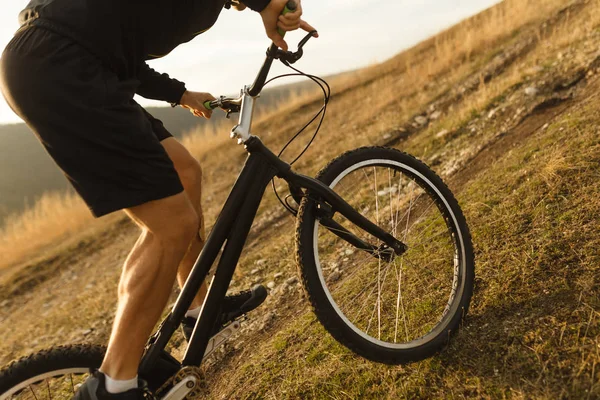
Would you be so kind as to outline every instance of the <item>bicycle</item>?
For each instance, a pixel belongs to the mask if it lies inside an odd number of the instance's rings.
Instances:
[[[226,294],[260,202],[269,183],[276,177],[287,181],[290,194],[282,204],[297,217],[296,234],[296,259],[305,290],[319,321],[335,339],[359,355],[376,362],[396,364],[421,360],[438,352],[456,331],[467,312],[473,291],[474,259],[469,229],[457,201],[442,180],[421,161],[396,149],[379,147],[364,147],[344,153],[332,161],[313,178],[295,173],[291,166],[309,147],[319,129],[299,157],[289,164],[270,151],[251,130],[255,101],[265,85],[273,61],[277,59],[301,74],[320,84],[325,94],[325,105],[313,120],[324,118],[330,93],[328,84],[320,78],[305,74],[289,65],[303,57],[303,47],[312,36],[313,31],[300,42],[297,52],[285,52],[273,44],[268,49],[266,59],[253,84],[245,87],[238,98],[222,97],[205,105],[211,109],[221,108],[229,114],[240,112],[239,122],[230,135],[244,146],[249,155],[190,275],[172,309],[149,341],[140,368],[140,374],[159,398],[167,400],[193,399],[199,396],[202,377],[199,368],[203,360],[240,329],[240,320],[235,321],[211,337],[219,312],[219,305]],[[49,398],[70,397],[89,372],[101,365],[105,348],[92,345],[74,345],[51,348],[14,362],[0,372],[0,400],[32,397],[37,400],[36,391],[48,391]],[[223,250],[200,315],[182,361],[175,360],[165,349],[206,276]],[[299,207],[290,205],[291,197]]]

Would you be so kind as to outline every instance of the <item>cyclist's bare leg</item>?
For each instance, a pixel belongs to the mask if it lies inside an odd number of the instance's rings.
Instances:
[[[199,163],[189,152],[185,147],[174,138],[167,138],[161,142],[174,164],[186,192],[200,219],[200,228],[197,235],[193,239],[189,250],[179,266],[177,277],[180,287],[182,287],[187,279],[204,245],[206,236],[201,201],[202,170]],[[205,282],[201,287],[191,306],[193,308],[201,307],[207,292],[207,287]]]
[[[198,216],[186,193],[183,192],[174,196],[150,202],[125,210],[128,215],[140,226],[143,232],[125,262],[118,289],[119,299],[117,311],[106,355],[101,370],[113,379],[124,380],[131,379],[136,376],[144,346],[163,310],[171,293],[178,267],[189,248],[192,238],[197,235],[199,224]]]

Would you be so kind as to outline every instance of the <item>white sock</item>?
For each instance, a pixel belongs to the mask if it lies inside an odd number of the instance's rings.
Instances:
[[[185,317],[191,317],[197,319],[199,317],[202,307],[197,307],[199,308],[192,309],[187,311],[185,315]]]
[[[129,390],[138,388],[138,377],[128,380],[115,380],[110,377],[104,373],[105,377],[105,387],[108,393],[115,394],[121,393],[125,392]]]

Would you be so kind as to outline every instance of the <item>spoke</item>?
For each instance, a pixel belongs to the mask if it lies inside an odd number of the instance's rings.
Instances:
[[[375,306],[371,315],[367,329],[365,333],[368,334],[369,329],[376,310],[377,310],[377,307]],[[367,306],[368,302],[368,300],[374,291],[377,286],[375,286],[373,290],[367,299],[363,302],[363,306],[360,309],[358,314],[360,314],[363,309]],[[392,264],[390,262],[387,267],[384,271],[384,283]]]
[[[404,213],[400,219],[397,219],[397,225],[393,228],[395,229],[400,224],[403,219],[409,215],[411,210],[410,209],[405,212]],[[414,201],[413,203],[419,200],[423,193],[420,193]],[[410,218],[407,218],[407,224],[409,220],[410,222]]]
[[[405,308],[403,303],[403,299],[401,291],[402,278],[403,268],[403,257],[401,260],[400,267],[398,283],[398,294],[396,308],[397,306],[396,313],[396,323],[394,343],[398,342],[397,341],[397,330],[399,313],[399,309],[401,306],[402,310],[403,320],[405,331],[406,342],[409,343],[408,331],[407,320]],[[395,264],[395,259],[394,262]]]
[[[369,255],[367,256],[365,256],[361,259],[360,259],[353,263],[354,264],[358,265],[359,264],[366,265],[368,264],[364,262],[371,259],[371,256]],[[355,268],[355,269],[351,274],[344,278],[344,281],[346,281],[355,276],[357,273],[362,271],[362,269],[360,268]]]
[[[382,290],[380,282],[381,274],[381,259],[378,259],[378,294],[377,303],[378,325],[378,339],[381,339],[381,290]]]
[[[51,392],[50,390],[50,386],[48,380],[46,380],[46,382],[48,393],[49,400],[52,400]]]
[[[399,213],[400,209],[400,197],[401,189],[400,191],[402,181],[402,177],[403,175],[401,173],[398,183],[398,189],[396,199],[396,212],[395,219],[396,223],[393,228],[393,234],[395,238],[397,235],[397,227],[400,221],[398,218]]]
[[[375,312],[377,308],[375,307],[374,307],[370,318],[369,321],[367,328],[365,333],[368,335],[373,318],[375,314]]]
[[[383,290],[387,277],[392,265],[392,263],[388,263],[387,267],[384,270],[383,282],[378,279],[378,288],[379,290]],[[379,313],[380,312],[381,302],[380,291],[378,294],[378,298],[376,303],[376,307],[374,307],[372,315],[373,316],[376,309]],[[379,340],[380,338],[380,324],[379,326]],[[368,327],[367,329],[367,333],[368,331],[370,326],[370,322]],[[371,319],[372,321],[372,316]]]
[[[396,304],[396,311],[395,328],[394,339],[394,343],[397,343],[398,320],[399,318],[399,309],[401,293],[401,276],[398,272],[397,267],[395,260],[394,259],[394,264],[395,268],[396,276],[398,283],[398,294]]]
[[[73,379],[73,374],[69,374],[70,378],[71,385],[72,387],[72,391],[74,395],[75,393],[75,391]]]
[[[379,224],[379,208],[378,193],[377,176],[376,169],[375,167],[373,168],[374,172],[374,190],[376,205],[376,222],[378,226]]]
[[[28,387],[36,400],[38,400],[36,395],[35,394],[35,393],[31,385],[28,386]]]
[[[436,283],[435,281],[427,285],[423,283],[423,282],[420,276],[417,273],[417,279],[420,283],[420,288],[425,289],[432,288],[430,287]],[[423,268],[422,266],[418,266],[411,262],[407,260],[407,259],[403,257],[402,259],[403,261],[402,262],[407,264],[414,268],[416,270],[422,269]]]
[[[416,237],[418,238],[422,237],[424,233],[425,232],[435,223],[438,221],[436,220],[440,217],[437,217],[434,221],[430,222],[424,229],[422,229],[423,234],[422,232],[419,236]],[[417,218],[411,226],[411,228],[415,226],[419,221],[420,218]],[[430,206],[435,203],[432,202]],[[444,232],[448,231],[446,230],[442,231]],[[445,224],[444,226],[446,226]],[[421,216],[422,218],[422,215]],[[408,221],[407,222],[408,224]]]
[[[413,202],[412,200],[414,192],[414,182],[413,185],[411,189],[411,196],[409,202],[409,206],[407,219],[407,223],[404,235],[403,242],[404,240],[405,242],[408,231],[408,227],[410,219],[410,213],[412,209]]]
[[[388,179],[390,203],[389,205],[390,211],[390,220],[393,227],[395,220],[394,222],[393,202],[392,191],[391,189],[392,187],[391,170],[392,169],[388,168]],[[392,232],[392,233],[395,237],[395,228]]]
[[[352,195],[352,192],[347,189],[354,189],[360,182],[361,184],[361,180],[355,179],[358,181],[354,183],[349,187],[347,187],[345,183],[343,184],[341,183],[345,180],[342,179],[342,180],[338,182],[338,185],[342,185],[345,192],[350,193],[348,194]],[[367,175],[365,172],[365,177],[366,175],[368,180],[369,179]],[[339,191],[338,194],[340,194]],[[344,197],[343,195],[342,197]],[[364,170],[363,171],[364,173]]]
[[[362,168],[361,170],[365,176],[366,180],[368,181],[370,179],[366,172],[366,168]]]
[[[351,298],[346,299],[340,306],[340,309],[343,309],[348,303],[353,302],[364,293],[373,285],[373,289],[367,298],[371,296],[375,289],[374,285],[376,284],[374,283],[370,284],[367,284],[358,294]]]
[[[431,239],[433,239],[447,233],[446,231],[442,231],[432,236],[427,238],[428,242],[422,241],[415,244],[411,244],[409,248],[414,249],[420,247],[425,247],[427,243],[428,244],[429,244],[434,241]],[[422,237],[424,235],[421,235],[417,237],[417,239]]]
[[[360,316],[359,316],[368,303],[368,301],[371,297],[372,295],[375,291],[376,287],[375,283],[373,283],[373,288],[369,294],[365,299],[363,302],[361,307],[356,315],[357,315],[360,320]],[[367,327],[367,331],[368,333],[368,329]],[[365,289],[366,291],[366,288]]]
[[[381,339],[381,283],[380,285],[381,277],[381,258],[378,258],[378,288],[377,305],[378,327],[378,339]],[[374,167],[374,186],[376,205],[376,222],[379,227],[379,210],[378,191],[377,178],[376,167]]]
[[[420,220],[420,219],[431,207],[431,206],[435,204],[435,200],[431,200],[431,202],[427,208],[420,214],[419,218],[414,219],[415,223],[414,221],[413,225]],[[421,193],[417,198],[415,201],[419,199],[422,195],[424,193]],[[428,228],[431,224],[431,222],[429,226],[428,224]],[[406,216],[406,212],[405,215],[402,217]],[[408,217],[407,222],[409,219]]]

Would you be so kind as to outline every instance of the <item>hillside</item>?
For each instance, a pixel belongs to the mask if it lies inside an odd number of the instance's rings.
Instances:
[[[592,0],[508,0],[385,62],[336,81],[328,117],[315,144],[294,168],[312,176],[332,158],[358,146],[377,144],[396,147],[425,161],[444,178],[460,202],[472,232],[476,253],[476,286],[471,309],[462,329],[441,354],[421,362],[394,367],[368,362],[336,343],[317,321],[298,282],[294,253],[294,221],[267,191],[232,285],[234,291],[258,282],[274,284],[266,304],[248,317],[241,334],[205,364],[206,399],[295,399],[502,398],[600,399],[600,134],[600,3]],[[83,342],[104,343],[108,338],[121,264],[136,239],[136,228],[117,215],[61,242],[59,246],[22,263],[0,281],[0,364],[52,345]],[[187,142],[202,163],[205,175],[204,203],[209,224],[213,222],[245,158],[244,150],[225,138],[212,144],[209,152],[190,137]],[[261,119],[254,129],[270,148],[278,149],[321,107],[319,98],[310,98],[278,114]],[[173,353],[180,356],[184,344],[179,334],[172,342]],[[288,161],[303,145],[299,143],[287,155]]]

